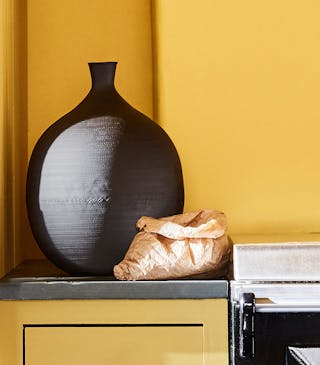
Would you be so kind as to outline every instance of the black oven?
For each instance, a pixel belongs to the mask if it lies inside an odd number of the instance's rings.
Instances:
[[[268,365],[292,364],[309,365],[320,364],[320,284],[314,283],[300,283],[280,284],[276,283],[260,284],[231,282],[230,321],[230,359],[232,365],[247,365],[251,364]],[[270,292],[276,297],[268,298]],[[295,296],[294,300],[288,300],[288,297]],[[314,301],[317,295],[319,302]]]
[[[230,365],[236,365],[298,365],[320,365],[320,283],[315,279],[320,278],[320,262],[318,258],[320,250],[320,242],[296,244],[254,245],[251,251],[250,245],[234,245],[234,262],[235,280],[230,282]]]

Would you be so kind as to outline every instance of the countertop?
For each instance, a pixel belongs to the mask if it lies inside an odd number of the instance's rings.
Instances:
[[[13,270],[10,273],[0,280],[0,300],[47,300],[70,299],[195,299],[228,298],[228,280],[179,280],[157,281],[118,281],[113,277],[72,277],[62,271],[46,260],[31,260],[23,263]]]

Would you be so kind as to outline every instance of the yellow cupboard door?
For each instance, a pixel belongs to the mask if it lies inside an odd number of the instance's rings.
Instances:
[[[203,365],[203,325],[130,325],[103,325],[97,326],[93,325],[75,326],[25,326],[24,333],[24,365],[110,365],[152,365]]]

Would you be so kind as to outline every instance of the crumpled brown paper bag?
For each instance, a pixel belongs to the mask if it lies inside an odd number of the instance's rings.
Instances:
[[[143,217],[136,223],[140,231],[133,240],[123,260],[114,267],[114,276],[120,280],[162,280],[180,278],[216,278],[226,274],[231,251],[231,247],[226,234],[227,225],[224,213],[213,210],[202,210],[193,212],[158,219]]]

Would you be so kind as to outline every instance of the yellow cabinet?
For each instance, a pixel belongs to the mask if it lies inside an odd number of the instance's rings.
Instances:
[[[109,300],[47,300],[19,301],[0,301],[0,364],[11,365],[96,365],[105,364],[122,365],[126,364],[139,365],[202,365],[206,364],[223,365],[228,364],[227,315],[227,299],[206,299],[156,300]]]

